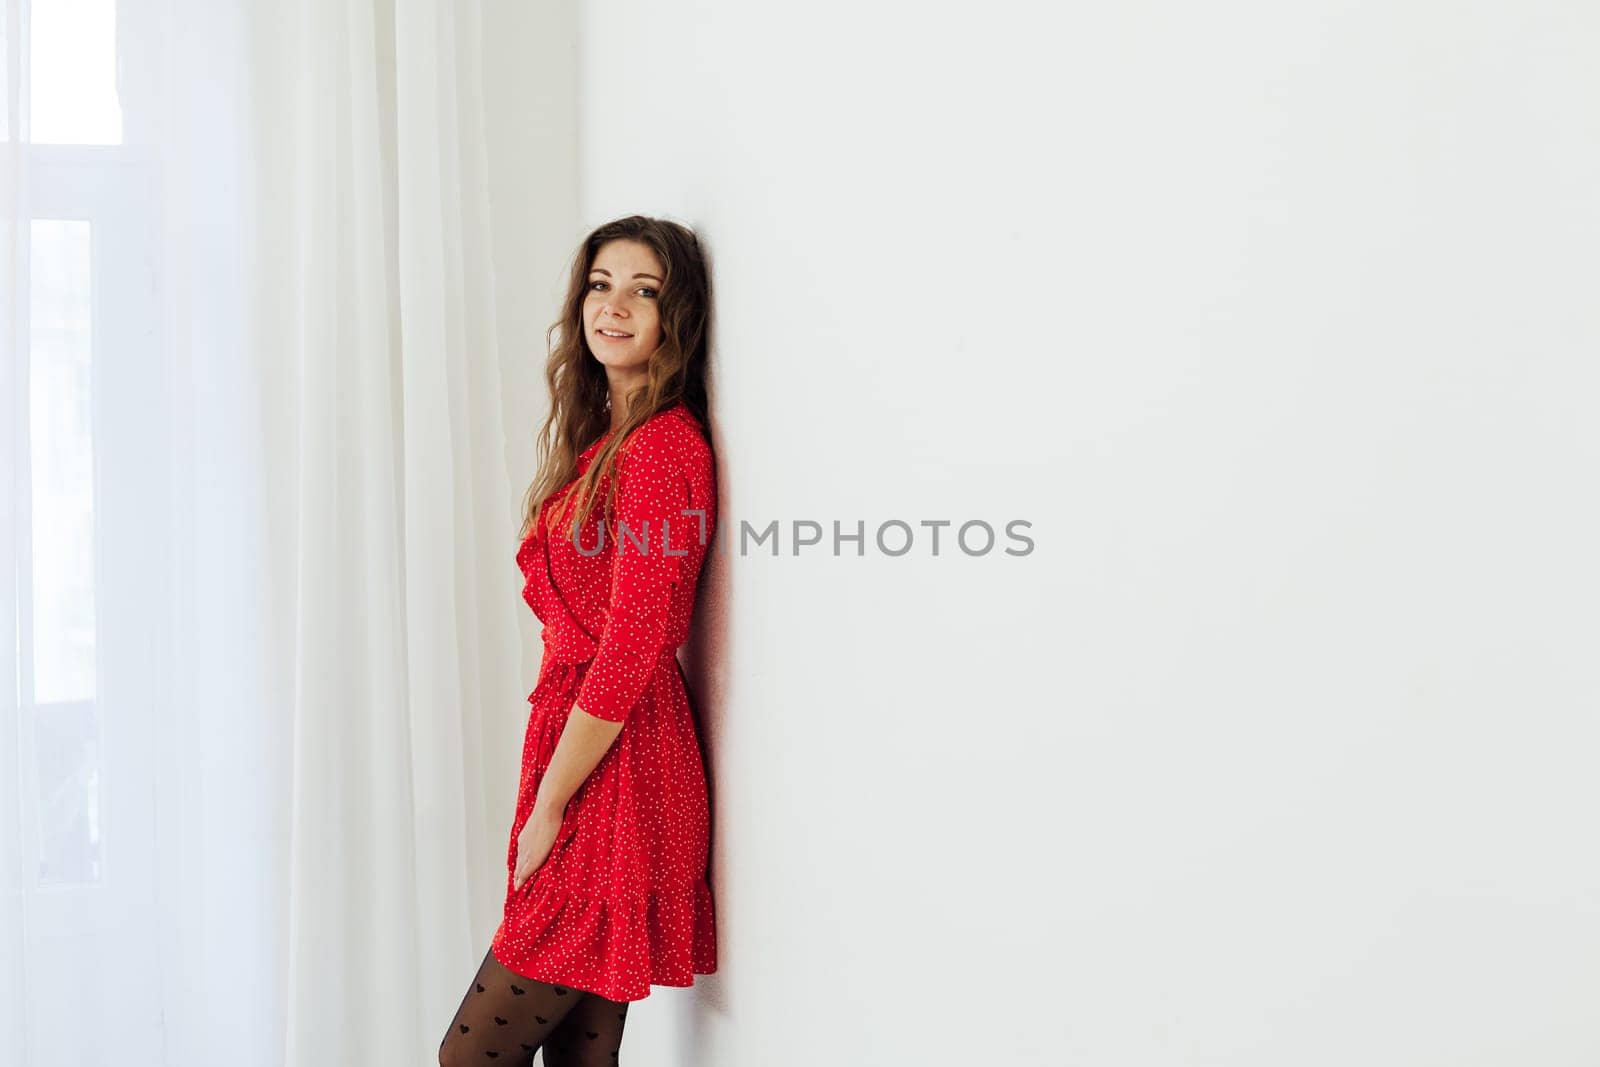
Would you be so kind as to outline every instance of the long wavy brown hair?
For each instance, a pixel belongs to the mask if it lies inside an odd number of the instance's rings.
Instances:
[[[537,437],[538,470],[526,493],[519,542],[532,532],[544,502],[577,476],[577,457],[610,428],[606,368],[593,356],[581,316],[590,272],[601,246],[617,238],[637,241],[651,247],[665,270],[656,300],[663,338],[647,364],[647,383],[628,394],[626,420],[594,457],[567,502],[553,510],[572,515],[569,536],[575,537],[595,506],[596,487],[612,470],[631,433],[648,419],[682,401],[700,422],[710,443],[706,381],[711,295],[707,258],[694,232],[679,223],[635,214],[603,224],[592,231],[573,256],[562,316],[546,330],[548,354],[545,375],[551,400],[549,413]],[[615,478],[609,480],[603,514],[608,524],[614,512]]]

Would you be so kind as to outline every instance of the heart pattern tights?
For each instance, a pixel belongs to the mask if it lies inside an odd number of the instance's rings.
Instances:
[[[593,993],[525,978],[502,966],[491,953],[487,953],[439,1047],[441,1067],[531,1065],[536,1050],[544,1049],[544,1067],[616,1067],[629,1003],[608,1000]]]

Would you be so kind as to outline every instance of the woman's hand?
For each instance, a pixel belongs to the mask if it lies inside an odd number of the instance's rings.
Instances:
[[[563,809],[536,799],[535,807],[518,836],[516,856],[513,873],[513,888],[518,890],[547,859],[552,849],[562,823]]]

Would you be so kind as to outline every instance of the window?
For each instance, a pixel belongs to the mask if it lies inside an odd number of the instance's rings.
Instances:
[[[157,43],[162,8],[146,0],[7,0],[2,23],[6,99],[3,117],[4,270],[0,274],[0,400],[5,412],[0,473],[11,490],[0,542],[13,564],[0,577],[0,625],[11,640],[0,688],[0,875],[21,913],[5,915],[0,959],[0,1061],[25,1065],[78,1062],[160,1062],[159,976],[130,973],[131,961],[155,959],[157,901],[154,785],[150,773],[167,575],[153,521],[163,516],[166,387],[161,342],[159,131],[163,48]]]

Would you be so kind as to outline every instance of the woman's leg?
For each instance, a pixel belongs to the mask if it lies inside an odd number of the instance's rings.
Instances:
[[[586,995],[583,991],[524,978],[501,965],[489,951],[472,981],[439,1048],[439,1063],[444,1067],[458,1067],[469,1064],[480,1067],[486,1063],[531,1065],[533,1055],[560,1023]]]
[[[564,1018],[544,1043],[544,1067],[615,1067],[619,1062],[620,1045],[629,1003],[612,1001],[586,991],[579,1002]]]

